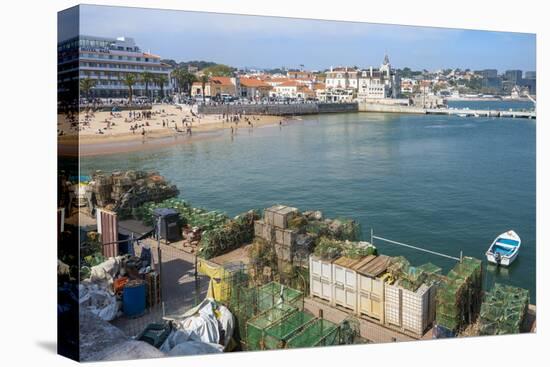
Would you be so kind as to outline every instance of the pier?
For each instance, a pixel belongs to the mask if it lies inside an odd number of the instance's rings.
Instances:
[[[442,108],[424,108],[416,106],[412,106],[372,103],[358,102],[358,111],[361,112],[395,113],[418,114],[451,115],[466,117],[489,117],[512,118],[517,118],[536,119],[536,111],[512,111],[492,110],[470,109],[461,109],[444,107]]]
[[[457,109],[447,108],[439,108],[437,109],[425,109],[425,114],[450,115],[460,116],[467,117],[492,117],[515,118],[519,118],[536,119],[536,111],[510,111],[488,110]]]

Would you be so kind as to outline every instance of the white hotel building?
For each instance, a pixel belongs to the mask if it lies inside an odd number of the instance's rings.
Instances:
[[[380,68],[375,68],[371,67],[367,69],[358,70],[354,68],[333,68],[326,74],[326,86],[327,92],[337,92],[341,94],[345,92],[356,94],[358,99],[363,100],[397,98],[400,92],[400,79],[396,72],[391,67],[387,54]]]
[[[90,78],[98,81],[91,92],[92,96],[106,98],[128,97],[128,87],[121,81],[126,73],[133,73],[137,76],[147,71],[155,76],[162,75],[166,76],[166,83],[162,87],[154,81],[148,83],[147,88],[150,96],[161,96],[161,88],[165,94],[170,93],[172,89],[170,78],[171,66],[161,62],[161,57],[142,51],[135,43],[133,39],[128,37],[108,38],[81,35],[78,40],[79,50],[79,78]],[[132,88],[134,96],[145,95],[145,85],[138,76],[136,83]]]

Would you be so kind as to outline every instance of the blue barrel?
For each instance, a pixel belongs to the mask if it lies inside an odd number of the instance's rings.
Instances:
[[[134,280],[127,283],[123,289],[123,311],[126,316],[131,317],[137,317],[141,316],[145,312],[146,302],[146,286],[144,282],[140,280]]]

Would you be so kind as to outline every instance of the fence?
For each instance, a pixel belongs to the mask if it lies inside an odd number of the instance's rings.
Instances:
[[[456,257],[430,250],[407,244],[378,236],[375,236],[372,229],[371,230],[371,243],[374,244],[374,239],[380,240],[385,242],[388,243],[405,247],[413,249],[419,251],[428,253],[442,257],[458,261],[462,261],[462,251],[460,251],[460,257]]]

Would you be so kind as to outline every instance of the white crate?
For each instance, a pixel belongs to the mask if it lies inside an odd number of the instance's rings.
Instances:
[[[333,288],[334,302],[336,305],[340,305],[353,311],[357,311],[357,294],[356,289],[346,287],[342,285],[338,284],[333,284]]]
[[[385,323],[397,326],[401,326],[401,288],[393,285],[386,284],[384,291],[384,313]]]
[[[433,287],[429,287],[426,285],[421,285],[418,290],[414,292],[404,289],[402,291],[402,327],[407,330],[415,333],[421,336],[433,319],[431,315],[430,301]]]
[[[332,295],[333,289],[332,285],[328,282],[317,277],[312,277],[311,279],[310,286],[311,294],[318,297],[328,301],[332,303],[333,299],[333,293]]]
[[[333,279],[335,284],[341,285],[354,290],[354,292],[357,288],[357,273],[353,270],[333,263]]]
[[[315,276],[332,284],[333,280],[332,262],[330,261],[323,260],[314,256],[315,255],[310,255],[310,273]]]
[[[358,274],[358,287],[359,291],[358,296],[358,313],[367,315],[367,316],[375,318],[383,322],[384,316],[384,283],[381,279],[368,277],[360,274]]]

